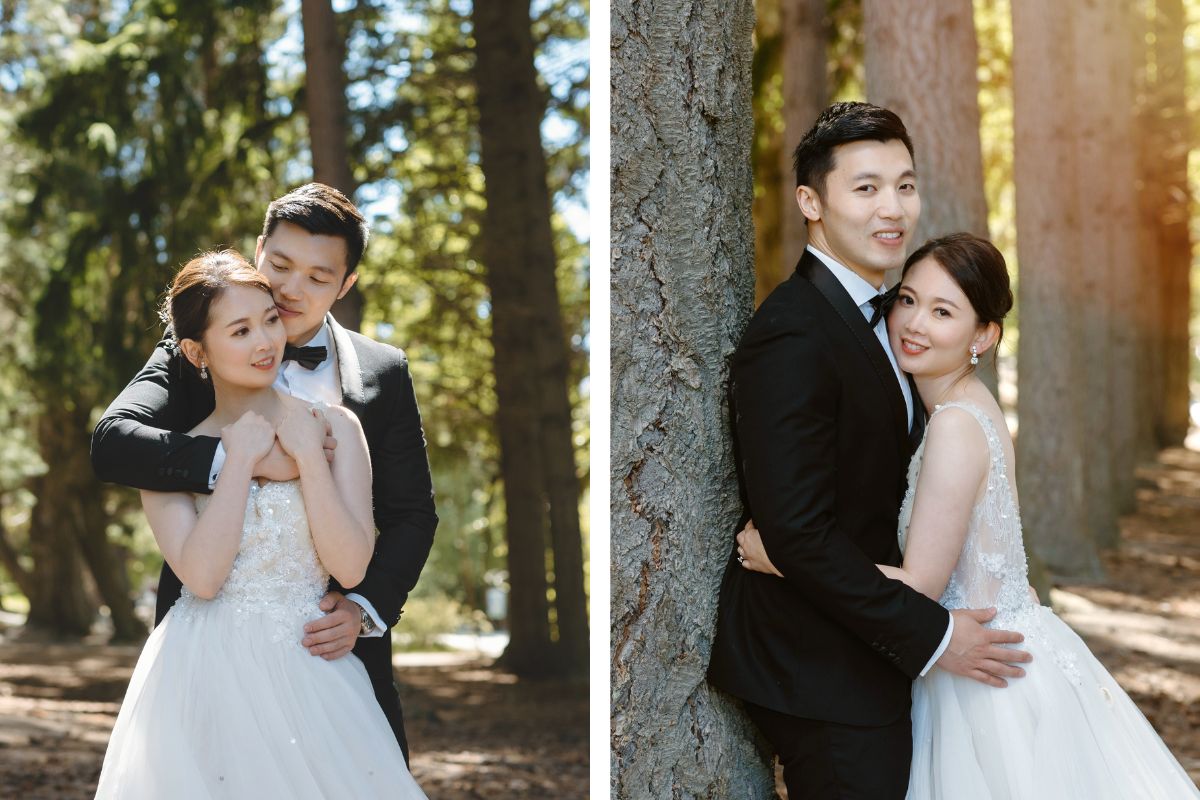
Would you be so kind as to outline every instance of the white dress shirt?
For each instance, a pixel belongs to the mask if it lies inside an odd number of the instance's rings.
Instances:
[[[332,344],[332,335],[327,321],[304,346],[327,347],[327,358],[311,371],[296,361],[285,361],[278,373],[273,386],[280,391],[313,404],[340,405],[342,401],[341,383],[336,351]],[[376,627],[366,638],[382,636],[387,629],[381,618],[370,602],[360,595],[351,592],[345,596],[361,606],[370,615]],[[226,456],[222,443],[218,443],[210,473],[209,488],[214,488]]]
[[[886,288],[882,286],[876,288],[860,276],[810,244],[806,248],[832,271],[831,272],[847,292],[869,322],[874,310],[870,302],[875,296],[886,293]],[[908,381],[900,370],[890,346],[886,324],[886,318],[881,318],[874,328],[874,332],[892,366],[903,395],[908,413],[910,431],[913,423],[913,399]],[[944,652],[950,641],[953,631],[953,616],[949,615],[949,625],[939,646],[920,673],[922,677],[928,672]]]

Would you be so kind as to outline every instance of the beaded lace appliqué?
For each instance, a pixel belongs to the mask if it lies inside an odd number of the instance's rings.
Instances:
[[[173,610],[173,617],[189,620],[206,604],[217,603],[233,606],[240,621],[254,615],[265,615],[273,624],[272,641],[293,641],[299,646],[298,627],[321,614],[317,605],[326,590],[329,576],[318,559],[308,525],[298,480],[286,482],[252,483],[247,505],[240,548],[228,578],[215,598],[207,600],[196,597],[185,586]],[[196,498],[197,511],[201,512],[212,497],[205,495]]]
[[[948,408],[960,408],[973,416],[981,425],[988,444],[990,459],[986,488],[982,497],[972,510],[966,539],[959,560],[939,601],[947,609],[996,607],[997,615],[987,626],[1022,632],[1030,640],[1044,643],[1063,672],[1074,684],[1080,685],[1081,677],[1073,655],[1050,646],[1044,637],[1040,610],[1028,593],[1028,574],[1017,499],[1008,477],[1001,440],[990,418],[980,409],[971,404],[956,402],[935,407],[925,434],[932,425],[932,417]],[[901,551],[905,548],[925,442],[923,438],[909,465],[907,490],[900,513],[898,534]]]

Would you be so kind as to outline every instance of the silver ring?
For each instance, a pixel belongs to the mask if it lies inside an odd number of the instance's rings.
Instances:
[[[739,564],[744,564],[745,558],[744,556],[738,554],[737,559]]]

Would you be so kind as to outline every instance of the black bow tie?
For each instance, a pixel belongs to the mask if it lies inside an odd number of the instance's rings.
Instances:
[[[899,288],[898,284],[882,294],[877,294],[868,301],[873,308],[873,312],[869,322],[869,327],[873,330],[881,318],[885,317],[897,300]]]
[[[287,343],[283,357],[284,361],[292,360],[309,370],[313,370],[327,358],[327,348],[323,346],[316,346],[296,347]]]
[[[869,322],[869,327],[873,330],[887,312],[886,294],[877,294],[868,301],[873,308],[873,312]]]

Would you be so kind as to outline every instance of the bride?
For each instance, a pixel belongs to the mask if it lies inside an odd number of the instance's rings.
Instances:
[[[312,657],[299,642],[304,623],[320,615],[318,606],[331,575],[346,587],[358,584],[374,549],[370,463],[358,418],[339,406],[324,409],[339,446],[332,466],[324,457],[321,412],[272,388],[287,338],[266,279],[235,252],[228,251],[197,256],[178,273],[165,306],[181,352],[203,379],[212,378],[216,410],[190,433],[221,437],[227,457],[212,496],[142,491],[145,513],[165,559],[185,585],[180,599],[151,634],[138,661],[109,742],[96,798],[386,797],[412,799],[425,797],[408,771],[401,750],[375,698],[364,665],[353,655],[335,661]],[[299,480],[258,484],[252,477],[254,465],[277,444],[299,465]]]
[[[996,607],[990,626],[1021,632],[1033,660],[1024,677],[999,690],[935,668],[914,683],[912,713],[914,751],[907,797],[913,800],[976,798],[1113,798],[1197,798],[1200,793],[1126,694],[1067,625],[1029,594],[1014,474],[1014,451],[1000,407],[974,372],[979,356],[998,344],[1012,297],[1003,257],[989,242],[967,234],[955,234],[927,242],[908,259],[888,321],[890,343],[900,368],[913,376],[930,418],[926,433],[909,466],[907,494],[901,509],[898,534],[904,557],[902,568],[879,565],[880,571],[939,601],[946,609]],[[777,575],[752,524],[737,536],[745,568]]]

